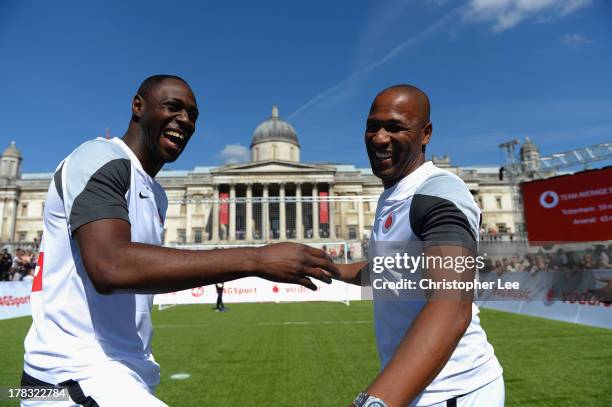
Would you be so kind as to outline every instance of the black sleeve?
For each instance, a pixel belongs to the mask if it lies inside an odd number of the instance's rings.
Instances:
[[[125,196],[130,186],[130,161],[127,159],[116,159],[108,162],[97,170],[89,179],[81,193],[75,199],[71,211],[69,220],[71,228],[72,234],[81,226],[87,223],[97,220],[111,218],[123,219],[129,222],[129,215],[127,203]]]
[[[412,229],[415,234],[423,243],[423,247],[427,247],[437,245],[459,245],[470,249],[476,252],[477,248],[476,240],[469,222],[465,214],[452,202],[446,199],[440,197],[421,194],[415,194],[413,198],[410,210],[410,221]]]

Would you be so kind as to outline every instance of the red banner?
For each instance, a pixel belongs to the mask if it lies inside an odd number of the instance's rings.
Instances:
[[[229,223],[229,204],[226,199],[229,199],[229,194],[227,193],[220,193],[219,196],[221,201],[226,200],[226,201],[220,203],[219,216],[219,223],[222,225],[228,225]]]
[[[612,167],[607,167],[602,169],[586,171],[574,174],[525,183],[521,185],[529,242],[574,242],[612,240]]]
[[[329,202],[327,200],[323,201],[319,201],[319,206],[320,224],[328,224],[329,222],[329,214],[328,210],[329,206]],[[319,197],[323,199],[327,199],[328,195],[328,192],[319,192]]]

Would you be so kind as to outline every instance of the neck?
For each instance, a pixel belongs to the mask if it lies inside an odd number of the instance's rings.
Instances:
[[[147,174],[153,177],[161,170],[163,163],[155,161],[144,142],[145,136],[137,123],[131,122],[122,139],[126,145],[130,148],[139,161],[141,165]]]
[[[391,188],[407,176],[409,175],[425,163],[425,159],[424,154],[419,154],[419,156],[408,165],[402,176],[396,179],[388,180],[383,180],[383,185],[385,189]]]

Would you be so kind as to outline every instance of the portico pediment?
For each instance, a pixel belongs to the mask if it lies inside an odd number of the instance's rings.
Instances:
[[[335,168],[331,166],[308,164],[284,161],[271,160],[269,161],[257,162],[242,164],[228,165],[211,170],[211,174],[216,175],[259,174],[288,174],[286,173],[299,174],[324,173],[331,174],[335,173]]]

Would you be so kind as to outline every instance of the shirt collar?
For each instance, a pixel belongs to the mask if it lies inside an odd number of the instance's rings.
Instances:
[[[385,190],[381,196],[381,199],[391,201],[402,200],[413,194],[415,189],[423,182],[436,167],[434,166],[432,161],[426,161],[412,172],[404,177],[393,186]]]
[[[140,162],[138,158],[125,142],[121,139],[117,137],[113,137],[110,141],[115,143],[119,145],[128,155],[131,161],[138,171],[148,179],[153,180],[151,176],[145,171]]]

